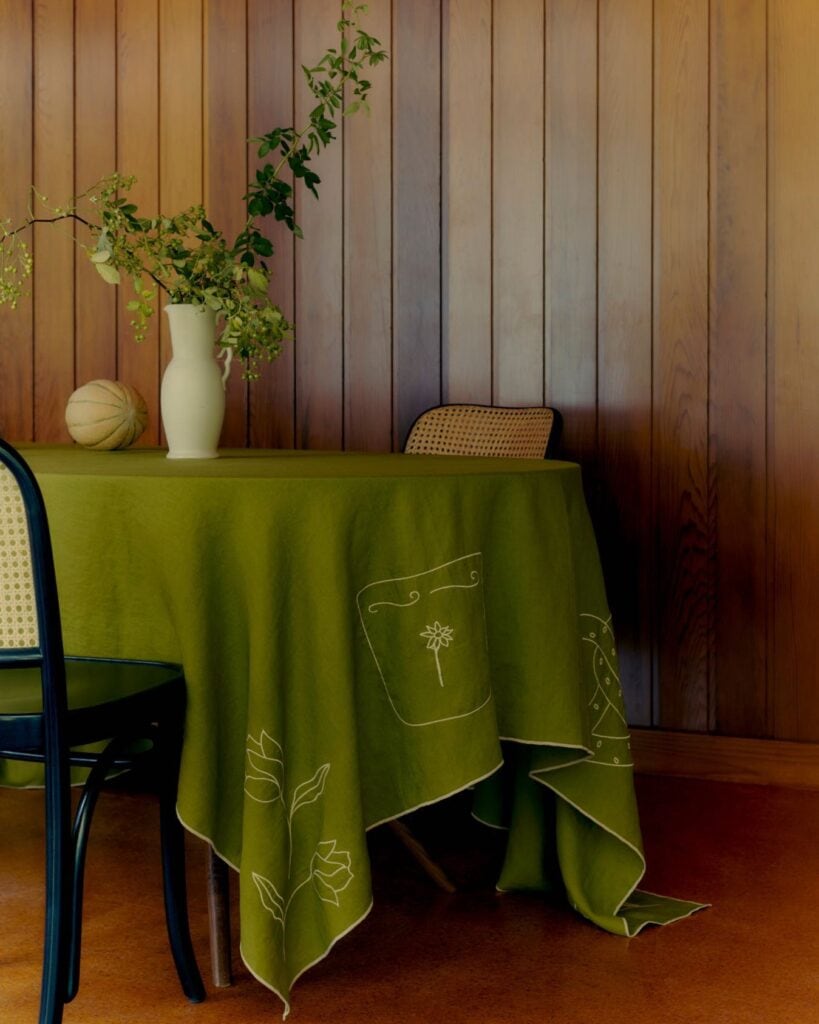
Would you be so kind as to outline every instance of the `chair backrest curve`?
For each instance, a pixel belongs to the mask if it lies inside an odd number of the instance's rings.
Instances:
[[[518,458],[545,458],[560,418],[555,409],[540,407],[499,407],[470,404],[451,404],[434,407],[421,414],[411,428],[404,449],[407,454],[431,454]]]
[[[44,501],[36,478],[21,454],[0,438],[0,669],[16,663],[43,664],[47,674],[59,686],[64,674],[62,634],[52,549]]]

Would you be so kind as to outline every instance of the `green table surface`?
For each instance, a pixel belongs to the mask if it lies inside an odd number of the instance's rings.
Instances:
[[[240,872],[241,953],[249,969],[289,1005],[291,984],[367,914],[373,902],[365,830],[405,812],[473,786],[476,817],[509,831],[499,890],[561,890],[577,912],[612,933],[632,936],[645,925],[685,917],[701,906],[638,891],[644,864],[613,631],[578,466],[554,461],[246,450],[228,451],[213,461],[172,461],[153,449],[99,454],[71,447],[23,447],[44,492],[53,538],[66,644],[69,653],[173,660],[184,664],[189,695],[178,807],[180,819]]]

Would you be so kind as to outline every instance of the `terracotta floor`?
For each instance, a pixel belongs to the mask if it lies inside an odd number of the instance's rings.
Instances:
[[[460,1024],[464,1022],[534,1024],[819,1024],[819,794],[648,777],[637,780],[649,867],[645,888],[714,903],[713,908],[665,929],[653,928],[630,940],[605,935],[562,908],[549,906],[536,896],[496,895],[487,881],[492,851],[472,859],[461,843],[442,852],[466,889],[450,898],[431,888],[388,833],[373,835],[376,904],[370,917],[297,984],[291,1024]],[[89,864],[82,988],[65,1013],[66,1024],[223,1024],[280,1021],[281,1003],[237,965],[235,986],[224,991],[210,988],[207,1002],[190,1006],[179,992],[164,939],[152,799],[141,792],[128,790],[100,800]],[[41,796],[36,792],[0,792],[0,921],[0,1024],[35,1024],[41,932]],[[191,839],[189,871],[194,937],[203,972],[209,970],[201,844]],[[475,825],[470,842],[487,835]]]

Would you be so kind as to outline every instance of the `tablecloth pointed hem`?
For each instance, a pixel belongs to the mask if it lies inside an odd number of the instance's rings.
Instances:
[[[489,778],[502,768],[505,762],[502,758],[499,763],[486,773],[463,784],[448,792],[403,810],[396,814],[385,817],[365,827],[365,832],[428,806],[432,806],[469,789]]]
[[[639,924],[634,931],[629,931],[629,937],[637,935],[646,925],[656,925],[661,926],[679,921],[691,916],[701,910],[710,908],[712,904],[695,901],[679,900],[673,897],[664,896],[645,889],[634,890],[641,895],[652,896],[665,902],[677,902],[688,909],[672,917],[662,920],[648,919]]]
[[[341,932],[335,936],[322,953],[307,964],[300,968],[291,981],[288,988],[288,997],[292,992],[293,988],[301,976],[328,956],[336,944],[343,938],[349,934],[364,921],[373,908],[374,902],[372,897],[368,905],[361,915]],[[240,940],[239,950],[242,961],[253,977],[276,995],[284,1005],[282,1020],[286,1020],[291,1010],[290,1000],[274,985],[258,973],[251,965],[246,957]]]
[[[240,940],[239,951],[241,960],[253,978],[277,996],[282,1002],[284,1006],[282,1017],[282,1021],[286,1020],[290,1013],[291,1009],[291,1005],[289,1001],[273,984],[269,982],[255,970],[249,963],[245,956]]]
[[[663,921],[648,920],[641,922],[632,933],[627,917],[621,914],[623,906],[636,891],[642,891],[637,888],[646,871],[646,863],[644,853],[626,838],[596,818],[589,812],[568,797],[555,785],[538,775],[551,769],[537,769],[528,773],[530,778],[549,789],[560,799],[564,801],[598,827],[613,837],[636,854],[641,865],[640,871],[635,880],[619,902],[612,913],[603,916],[615,918],[622,922],[625,937],[631,937],[638,934],[646,925],[651,924],[662,926],[688,917],[699,910],[707,908],[708,904],[699,904],[693,901],[683,901],[676,898],[650,893],[667,903],[677,903],[688,906],[686,911]],[[604,927],[600,921],[596,921],[578,908],[574,908],[583,916],[599,927]]]
[[[239,866],[218,849],[216,845],[210,837],[194,828],[184,820],[177,804],[176,811],[176,815],[181,825],[190,833],[210,846],[216,855],[238,873],[240,870]]]

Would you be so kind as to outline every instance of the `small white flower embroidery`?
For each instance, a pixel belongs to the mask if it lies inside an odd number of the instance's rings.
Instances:
[[[439,657],[439,651],[441,647],[448,647],[454,636],[454,631],[452,627],[447,626],[443,626],[436,620],[433,625],[429,625],[418,635],[427,640],[426,648],[433,651],[440,687],[444,686]]]
[[[443,626],[436,620],[432,626],[427,626],[425,630],[418,635],[428,640],[427,645],[427,649],[431,649],[435,651],[439,650],[441,646],[447,647],[453,638],[453,628],[448,626]]]

